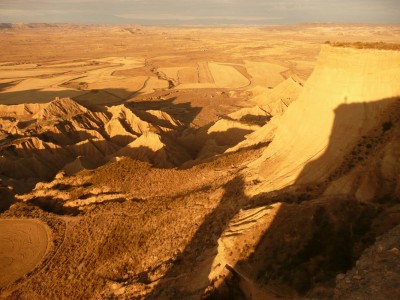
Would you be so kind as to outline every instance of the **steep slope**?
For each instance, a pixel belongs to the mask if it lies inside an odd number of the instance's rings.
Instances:
[[[61,170],[70,176],[86,168],[94,168],[106,163],[113,157],[124,156],[130,156],[140,160],[148,161],[160,167],[173,167],[191,158],[170,138],[180,132],[182,125],[165,112],[153,110],[134,112],[124,105],[93,109],[87,108],[68,98],[56,99],[47,104],[35,105],[28,104],[13,106],[0,106],[0,128],[3,138],[0,148],[0,174],[6,184],[10,185],[22,192],[29,191],[37,181],[50,180]],[[30,180],[29,185],[24,181]]]
[[[271,90],[269,89],[261,89],[259,88],[254,90],[255,96],[250,100],[263,108],[268,113],[273,116],[282,114],[291,103],[298,98],[302,90],[303,84],[300,80],[290,77],[284,81],[279,84]]]
[[[234,118],[253,123],[259,124],[261,127],[246,135],[244,139],[241,142],[226,150],[225,153],[229,153],[250,147],[260,145],[265,145],[271,142],[281,119],[280,117],[287,109],[299,96],[303,88],[303,84],[300,80],[290,77],[271,90],[258,87],[252,90],[255,95],[250,101],[258,104],[251,108],[246,108],[229,115]]]
[[[87,112],[88,110],[73,100],[68,98],[57,98],[51,102],[38,112],[34,117],[40,120],[61,119],[65,119]]]
[[[365,251],[358,261],[356,267],[345,274],[339,274],[336,279],[336,286],[334,298],[338,300],[346,299],[373,299],[380,300],[389,299],[396,297],[400,294],[400,289],[398,284],[400,269],[399,257],[400,251],[399,247],[400,241],[400,226],[397,226],[390,231],[379,238],[379,241]]]
[[[72,155],[65,149],[52,143],[47,143],[36,137],[17,140],[1,150],[1,161],[0,166],[1,174],[11,178],[22,179],[33,177],[49,179],[67,162],[72,159]]]
[[[4,116],[2,115],[9,116],[19,116],[17,117],[31,116],[37,113],[44,108],[49,104],[32,104],[26,103],[28,104],[8,105],[0,105],[0,116]]]
[[[185,149],[176,145],[173,141],[164,139],[158,133],[146,132],[138,138],[112,155],[115,157],[125,156],[144,161],[149,162],[154,166],[167,168],[177,166],[190,159],[190,156],[187,154]]]
[[[263,128],[250,135],[254,139],[272,141],[259,158],[250,164],[242,173],[248,183],[244,193],[256,203],[255,208],[249,207],[242,210],[233,217],[218,241],[218,253],[214,260],[209,277],[219,292],[211,293],[212,297],[221,298],[239,290],[246,300],[255,297],[260,299],[297,298],[304,295],[308,299],[365,299],[386,299],[388,295],[398,297],[399,293],[399,262],[396,232],[399,224],[400,173],[400,86],[396,80],[400,73],[400,52],[371,49],[334,48],[324,45],[316,68],[299,99],[291,105],[281,118],[273,138],[272,121]],[[387,281],[381,279],[385,271],[388,277]]]
[[[189,158],[182,158],[181,140],[172,138],[180,129],[179,124],[162,112],[128,110],[124,106],[76,115],[60,123],[36,124],[42,133],[57,124],[57,134],[68,137],[70,144],[60,145],[50,141],[29,141],[32,137],[13,139],[26,144],[25,148],[9,149],[24,154],[37,148],[68,149],[72,159],[51,182],[37,184],[31,193],[17,196],[18,202],[4,214],[11,217],[39,217],[51,225],[56,247],[46,263],[38,271],[5,290],[13,298],[34,298],[38,293],[47,299],[67,295],[71,298],[190,299],[319,299],[368,297],[378,300],[389,294],[398,299],[398,227],[391,231],[400,221],[399,213],[400,185],[398,175],[400,171],[400,107],[397,81],[399,54],[391,51],[345,49],[324,47],[316,70],[299,101],[292,103],[283,115],[273,117],[260,106],[238,111],[200,129],[186,141],[194,145],[193,157],[206,158],[180,168],[157,168],[153,166],[173,167]],[[124,134],[133,140],[119,146],[111,141],[111,134],[101,128],[112,121],[119,124],[114,136]],[[247,145],[235,153],[223,153],[247,133]],[[93,170],[83,170],[94,167],[91,158],[103,157],[110,162]],[[93,137],[96,131],[101,137],[77,140],[90,132]],[[263,126],[253,121],[269,122]],[[349,77],[356,80],[347,86]],[[377,237],[388,232],[381,240]]]
[[[400,97],[400,85],[396,82],[400,71],[400,52],[392,51],[368,49],[336,48],[324,45],[321,50],[317,65],[298,100],[290,106],[282,117],[274,139],[260,158],[251,164],[249,173],[258,174],[257,178],[262,183],[256,187],[255,193],[276,190],[295,183],[303,184],[313,182],[321,182],[340,166],[346,154],[351,151],[361,137],[365,135],[374,128],[382,126],[392,106],[397,102],[396,97]],[[309,162],[313,162],[311,170]],[[303,169],[308,163],[308,169]]]

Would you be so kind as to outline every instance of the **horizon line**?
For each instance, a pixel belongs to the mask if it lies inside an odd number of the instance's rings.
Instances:
[[[120,23],[106,22],[102,23],[98,22],[49,22],[43,21],[39,22],[0,22],[0,25],[46,25],[44,24],[53,25],[69,25],[92,26],[142,26],[147,27],[152,26],[156,27],[161,26],[175,26],[179,27],[190,26],[208,26],[212,27],[225,26],[263,26],[267,27],[274,26],[294,26],[317,25],[399,25],[400,27],[400,22],[331,22],[315,22],[271,23],[239,23],[221,23],[217,24],[213,23],[193,23],[195,24],[180,22],[175,22],[171,23],[170,20],[165,19],[161,19],[157,21],[160,22],[166,21],[166,23],[149,23],[147,19],[145,23],[138,22],[130,23]],[[188,21],[195,21],[200,19],[193,19],[191,20],[185,20]],[[214,18],[209,20],[219,20]],[[207,20],[202,18],[199,20]],[[228,19],[224,19],[225,21]]]

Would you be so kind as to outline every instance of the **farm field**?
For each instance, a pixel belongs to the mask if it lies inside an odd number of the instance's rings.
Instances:
[[[399,295],[400,165],[400,91],[398,81],[400,70],[400,25],[380,24],[312,23],[299,25],[206,27],[198,26],[164,27],[131,25],[7,24],[0,27],[0,192],[0,299],[14,299],[387,299]]]

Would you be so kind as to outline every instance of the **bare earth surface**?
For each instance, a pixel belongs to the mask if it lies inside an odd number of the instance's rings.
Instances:
[[[0,287],[4,287],[20,277],[33,270],[41,261],[45,255],[48,249],[49,239],[49,235],[48,230],[44,224],[38,221],[32,220],[14,220],[0,219],[0,266],[1,270],[0,281]]]
[[[400,299],[400,247],[398,235],[400,223],[400,87],[398,80],[400,73],[400,25],[310,24],[290,26],[203,28],[180,27],[98,26],[31,24],[16,24],[0,30],[0,45],[4,45],[0,61],[0,297],[14,299]]]

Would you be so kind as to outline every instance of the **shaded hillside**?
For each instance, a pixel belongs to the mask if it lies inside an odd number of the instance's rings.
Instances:
[[[308,172],[307,177],[303,176],[302,183],[320,182],[326,179],[342,162],[344,158],[358,142],[361,137],[385,122],[386,113],[390,111],[400,93],[400,88],[396,79],[400,71],[400,51],[380,51],[368,49],[362,50],[346,48],[340,48],[323,45],[316,68],[306,83],[303,91],[296,102],[291,105],[280,121],[274,140],[266,150],[261,158],[252,163],[250,173],[259,174],[258,179],[261,183],[254,192],[267,191],[283,188],[296,182],[305,165],[312,161],[316,161],[324,154],[324,163],[317,166],[313,172]],[[354,105],[354,109],[341,108],[341,105]],[[335,135],[330,143],[332,133]]]
[[[257,106],[240,110],[194,130],[162,111],[130,109],[121,105],[94,110],[84,107],[68,99],[59,99],[26,115],[26,107],[18,107],[19,114],[25,116],[23,125],[18,125],[17,116],[3,116],[3,133],[9,137],[2,149],[4,167],[21,161],[21,167],[33,156],[40,168],[12,170],[41,173],[45,165],[55,169],[48,181],[38,183],[33,190],[17,196],[17,202],[1,215],[5,218],[38,218],[51,228],[54,240],[44,261],[25,277],[1,288],[2,296],[19,299],[51,298],[174,299],[384,299],[388,295],[399,297],[399,251],[397,234],[400,223],[400,173],[400,90],[396,79],[400,73],[400,53],[396,51],[341,48],[324,45],[314,72],[302,88],[291,78],[266,95],[273,105],[269,111],[256,99]],[[299,92],[300,97],[285,109],[282,92],[288,88],[291,103]],[[68,164],[57,174],[54,165],[64,158]],[[101,157],[100,164],[89,167],[94,157]],[[40,153],[50,160],[45,162]]]
[[[139,112],[140,117],[124,105],[120,105],[98,110],[89,109],[68,98],[54,100],[48,104],[1,106],[1,131],[4,136],[1,146],[1,159],[0,168],[3,182],[13,186],[18,190],[23,185],[26,192],[36,181],[50,180],[60,171],[64,171],[68,176],[86,168],[92,169],[105,163],[118,156],[126,156],[135,157],[140,160],[148,161],[157,166],[170,167],[178,165],[190,158],[182,147],[176,144],[173,138],[177,136],[183,128],[182,124],[164,112],[151,110]],[[149,153],[136,151],[139,147],[149,148]],[[82,161],[87,162],[82,165]]]

